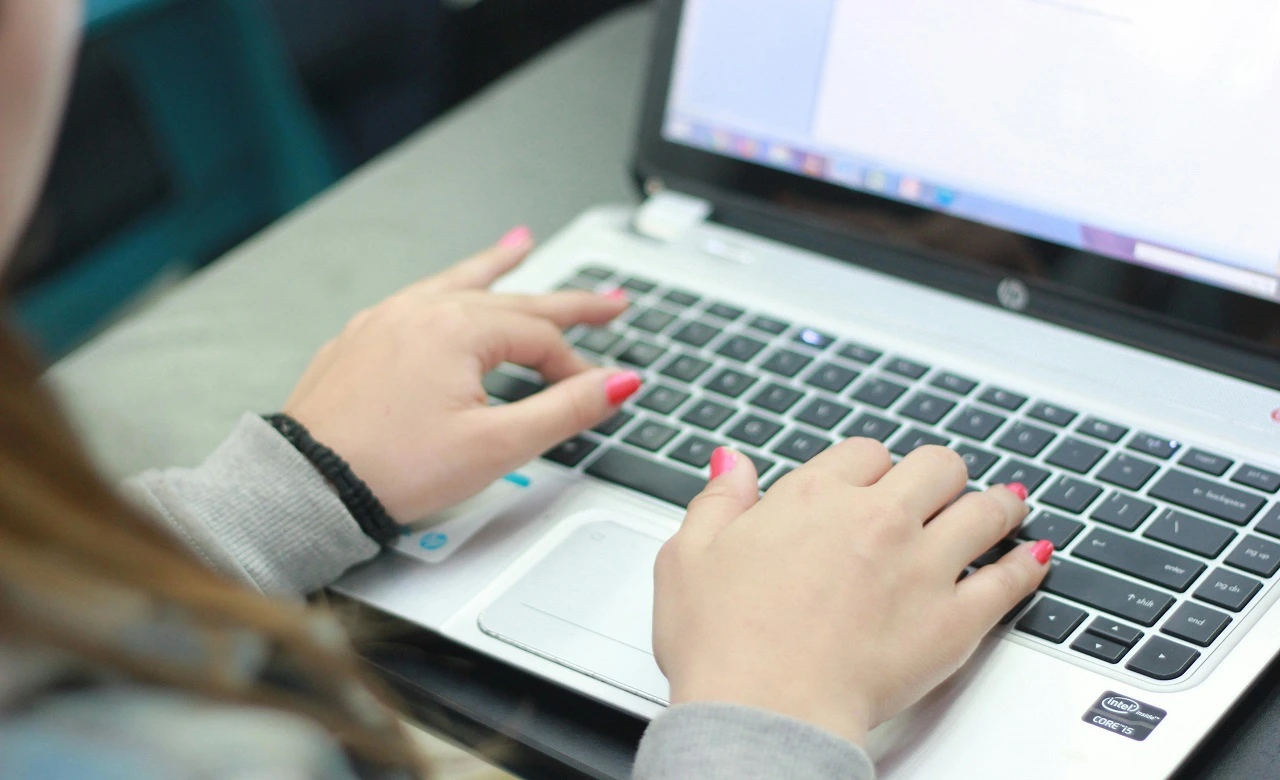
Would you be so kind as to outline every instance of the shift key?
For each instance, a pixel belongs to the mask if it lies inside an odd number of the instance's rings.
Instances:
[[[1073,600],[1145,626],[1153,626],[1174,602],[1173,596],[1054,556],[1051,562],[1051,569],[1042,586],[1044,591]]]
[[[1149,491],[1150,496],[1239,525],[1244,525],[1261,509],[1265,502],[1261,496],[1230,487],[1177,470],[1170,470]]]

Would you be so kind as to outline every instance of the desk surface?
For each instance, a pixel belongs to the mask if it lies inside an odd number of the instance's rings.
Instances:
[[[50,374],[92,450],[112,477],[154,466],[196,464],[217,445],[243,411],[278,409],[315,350],[358,309],[490,243],[517,223],[548,236],[590,205],[635,199],[627,169],[648,42],[649,16],[643,9],[618,13],[493,87],[147,308],[136,313],[54,367]],[[643,724],[430,637],[411,634],[401,642],[370,651],[370,657],[391,679],[419,716],[467,745],[502,744],[491,754],[525,777],[625,777]],[[1280,759],[1280,670],[1274,668],[1180,777],[1240,780],[1273,776]]]

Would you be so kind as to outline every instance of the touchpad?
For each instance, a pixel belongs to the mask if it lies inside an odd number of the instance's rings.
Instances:
[[[662,541],[612,522],[596,522],[580,527],[478,616],[479,627],[489,635],[664,705],[668,696],[668,686],[652,655],[653,565]]]

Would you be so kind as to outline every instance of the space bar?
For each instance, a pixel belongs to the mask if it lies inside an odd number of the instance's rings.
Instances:
[[[684,508],[702,491],[706,483],[703,479],[617,448],[609,448],[585,470],[588,474],[622,486],[630,488]]]

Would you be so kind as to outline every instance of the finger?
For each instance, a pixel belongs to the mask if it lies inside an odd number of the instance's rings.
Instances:
[[[534,296],[507,294],[477,293],[474,300],[483,305],[503,308],[550,320],[563,330],[580,324],[596,326],[606,324],[625,312],[628,307],[625,295],[617,291],[601,294],[582,291],[566,291]]]
[[[482,323],[475,335],[477,354],[481,363],[481,373],[486,373],[505,361],[535,369],[549,382],[557,382],[591,369],[593,365],[571,348],[560,329],[549,321],[517,312],[498,309],[489,309],[479,313],[478,320]]]
[[[725,527],[755,505],[758,500],[758,474],[751,459],[732,449],[721,447],[714,452],[710,463],[711,478],[703,491],[689,504],[684,522],[677,534],[681,544],[705,545],[715,538]]]
[[[447,270],[423,280],[413,287],[413,291],[434,294],[462,290],[485,289],[521,263],[528,255],[535,243],[531,231],[526,227],[521,226],[511,230],[493,246],[456,264]]]
[[[956,584],[956,592],[964,618],[970,622],[976,634],[985,633],[1039,587],[1050,569],[1049,563],[1053,550],[1053,543],[1046,541],[1025,543],[1009,552],[996,562],[985,567]]]
[[[801,468],[805,470],[829,472],[858,487],[865,487],[875,484],[892,468],[892,461],[889,452],[882,443],[866,438],[849,439],[829,448],[813,458]]]
[[[938,560],[947,562],[946,571],[958,574],[968,565],[1008,535],[1020,525],[1027,513],[1027,505],[1015,492],[1004,486],[995,486],[984,492],[969,493],[944,510],[925,527],[925,543],[931,547]]]
[[[877,488],[895,496],[911,515],[923,522],[927,521],[957,496],[967,483],[968,471],[962,459],[955,451],[939,446],[926,446],[915,449],[878,481]]]
[[[476,411],[486,416],[486,425],[496,426],[502,433],[500,437],[511,454],[508,466],[514,468],[540,455],[560,443],[598,424],[617,412],[617,407],[641,388],[642,378],[636,372],[597,368],[559,382],[519,402]]]

